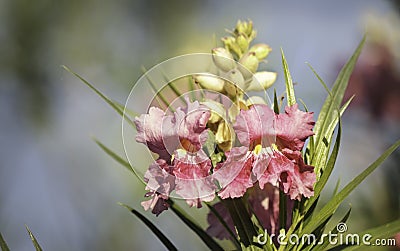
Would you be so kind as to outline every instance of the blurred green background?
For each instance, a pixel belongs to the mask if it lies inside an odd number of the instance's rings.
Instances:
[[[344,133],[340,158],[331,181],[333,187],[339,177],[343,185],[379,156],[387,146],[399,137],[400,106],[399,77],[400,62],[399,7],[397,2],[371,0],[339,1],[184,1],[102,1],[0,0],[0,229],[12,250],[34,250],[24,229],[24,223],[29,226],[45,250],[163,250],[162,246],[144,225],[116,203],[120,201],[142,211],[143,188],[133,176],[107,156],[89,138],[94,135],[119,153],[123,153],[120,117],[89,89],[59,66],[65,65],[86,78],[109,96],[124,103],[132,86],[141,74],[140,66],[149,68],[171,57],[194,52],[208,52],[219,43],[219,37],[225,35],[225,28],[232,29],[238,19],[252,19],[258,32],[257,42],[267,42],[273,49],[266,68],[278,72],[278,80],[275,86],[280,94],[284,89],[279,50],[283,48],[297,86],[296,95],[307,103],[309,109],[317,112],[327,94],[304,62],[309,62],[328,83],[332,83],[340,67],[352,53],[365,31],[369,32],[370,40],[361,57],[348,94],[356,93],[355,103],[344,118]],[[362,184],[342,208],[346,210],[351,202],[353,209],[348,231],[355,231],[382,224],[399,217],[399,151],[395,156]],[[169,211],[157,218],[146,213],[181,250],[204,250],[206,246]],[[200,224],[206,225],[205,216],[207,209],[188,211],[198,216]]]

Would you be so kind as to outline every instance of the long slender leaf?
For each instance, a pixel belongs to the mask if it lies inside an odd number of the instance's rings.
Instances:
[[[346,223],[350,215],[352,209],[351,206],[345,215],[339,222],[330,232],[330,233],[335,234],[339,233],[337,227],[339,223]],[[313,251],[321,251],[326,250],[326,248],[329,244],[329,242],[330,241],[326,240],[319,245],[314,248],[313,247]]]
[[[293,82],[290,73],[288,65],[284,55],[283,49],[281,47],[281,51],[282,63],[285,79],[286,86],[286,90],[288,106],[292,106],[292,105],[296,104],[296,100],[294,91]]]
[[[197,234],[208,247],[212,250],[223,250],[223,248],[210,236],[199,226],[195,223],[193,219],[188,215],[178,206],[173,202],[170,199],[170,207],[175,214],[192,230]]]
[[[37,251],[42,251],[42,249],[39,244],[37,240],[33,234],[30,230],[26,224],[25,226],[27,231],[36,250]]]
[[[223,201],[227,207],[231,216],[238,233],[241,243],[247,248],[252,248],[253,241],[253,237],[257,236],[257,232],[254,228],[254,225],[243,203],[240,198],[238,199],[227,199]]]
[[[353,70],[357,60],[360,54],[365,41],[365,36],[358,46],[355,52],[341,70],[332,88],[331,95],[328,95],[324,103],[315,126],[314,130],[316,137],[316,149],[321,148],[325,148],[329,147],[324,140],[327,135],[327,130],[331,123],[336,117],[335,110],[339,107],[341,103],[346,89],[348,84],[349,79]],[[313,164],[315,163],[314,159],[319,155],[316,152],[313,156],[311,163]],[[320,165],[316,168],[320,168],[324,165]]]
[[[119,104],[117,104],[106,96],[100,91],[91,84],[85,79],[78,74],[74,72],[64,65],[62,67],[67,71],[72,74],[76,77],[78,78],[86,85],[91,89],[99,96],[108,104],[120,115],[133,127],[135,128],[135,126],[133,123],[132,119],[124,113],[124,109],[121,108]]]
[[[313,160],[311,164],[318,168],[316,168],[317,181],[320,177],[321,172],[322,170],[323,172],[326,167],[325,163],[326,163],[328,156],[331,144],[333,133],[338,122],[339,122],[340,118],[343,114],[353,99],[354,95],[340,108],[339,113],[336,117],[336,118],[332,120],[328,127],[327,127],[325,136],[322,140],[327,143],[325,145],[325,143],[317,145],[313,156]]]
[[[0,247],[2,251],[10,251],[9,247],[8,246],[1,233],[0,234]]]
[[[130,165],[130,163],[110,149],[95,138],[93,138],[93,139],[98,146],[106,153],[115,160],[119,163],[125,167],[130,171],[142,182],[143,182],[143,180],[140,176],[138,172]]]
[[[316,183],[314,191],[314,196],[309,199],[305,207],[305,211],[307,212],[313,205],[313,204],[319,196],[322,190],[325,186],[332,172],[335,165],[336,161],[339,151],[341,139],[341,124],[339,124],[338,131],[336,138],[335,144],[331,154],[324,172],[318,182]]]
[[[177,249],[174,245],[158,228],[149,220],[143,215],[136,210],[127,205],[122,203],[117,203],[120,205],[126,208],[147,226],[157,237],[164,245],[168,250],[177,250]]]
[[[166,108],[170,109],[173,113],[174,110],[173,107],[170,106],[169,103],[162,93],[157,89],[155,84],[154,82],[147,73],[147,70],[143,67],[142,66],[142,70],[144,74],[144,75],[148,81],[160,105],[160,101],[164,104]]]
[[[368,176],[395,150],[400,146],[400,140],[399,140],[389,148],[375,161],[366,169],[360,174],[356,177],[347,185],[335,196],[328,202],[310,222],[305,227],[302,232],[309,233],[315,230],[318,226],[335,212],[337,208],[340,204],[359,184]]]

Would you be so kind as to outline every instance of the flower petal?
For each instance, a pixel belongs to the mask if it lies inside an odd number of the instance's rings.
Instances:
[[[173,117],[169,115],[165,115],[164,111],[156,107],[151,107],[148,114],[143,114],[139,117],[135,118],[134,122],[137,129],[136,141],[140,143],[146,144],[151,151],[158,154],[160,158],[168,160],[170,159],[170,155],[171,149],[175,149],[179,142],[176,133],[174,129],[173,121]]]
[[[183,151],[176,151],[173,163],[174,167],[173,172],[176,177],[176,185],[175,189],[177,194],[184,198],[191,207],[195,206],[199,208],[201,207],[201,201],[205,201],[208,202],[213,200],[215,196],[215,191],[216,187],[212,180],[212,176],[210,175],[211,163],[210,159],[201,151],[197,152],[196,154],[192,154],[182,150]]]
[[[255,173],[258,177],[260,188],[264,188],[265,183],[269,183],[277,187],[279,187],[287,194],[289,194],[291,199],[295,199],[300,200],[302,195],[306,197],[310,197],[314,194],[313,187],[316,180],[315,174],[313,171],[313,167],[305,165],[300,153],[293,152],[294,156],[301,156],[296,159],[291,160],[286,156],[280,152],[275,151],[271,159],[265,172],[261,174],[259,173]]]
[[[230,151],[226,153],[227,158],[225,162],[220,164],[215,168],[214,177],[219,183],[222,188],[218,194],[222,199],[242,197],[248,188],[254,186],[251,178],[251,174],[253,158],[253,154],[248,151],[247,147],[235,147]]]
[[[198,104],[200,103],[196,101],[191,104],[188,99],[187,102],[188,106],[184,109],[178,108],[175,113],[174,113],[177,133],[179,136],[180,141],[184,149],[190,152],[195,152],[199,151],[207,139],[208,133],[207,135],[206,126],[211,114],[210,110],[204,105]]]
[[[305,140],[310,136],[314,134],[312,130],[315,123],[313,119],[313,113],[300,111],[297,104],[291,106],[287,106],[285,109],[285,113],[279,114],[277,116],[276,123],[277,141],[278,145],[282,148],[288,148],[294,150],[300,150],[303,148]]]
[[[237,134],[239,140],[242,144],[246,146],[250,146],[255,143],[257,144],[261,144],[264,146],[268,146],[275,142],[275,132],[274,128],[275,114],[267,105],[260,104],[256,104],[251,106],[249,110],[241,110],[240,113],[236,118],[236,122],[234,128]]]

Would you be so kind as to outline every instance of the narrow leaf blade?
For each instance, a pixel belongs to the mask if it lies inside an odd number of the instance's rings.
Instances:
[[[294,90],[292,78],[290,74],[289,68],[286,60],[284,54],[282,47],[281,49],[282,63],[285,79],[286,86],[286,90],[288,106],[292,106],[292,105],[296,104],[296,100]]]
[[[174,245],[158,228],[149,220],[143,215],[136,210],[132,208],[127,205],[122,203],[117,203],[120,205],[126,208],[140,220],[151,230],[164,245],[168,250],[177,250],[177,249]]]
[[[170,205],[170,207],[175,214],[192,230],[196,233],[205,244],[212,250],[223,250],[223,248],[210,236],[199,226],[192,220],[190,216],[189,216],[181,209],[176,204],[171,201],[169,201]]]
[[[70,69],[64,65],[62,67],[67,71],[79,79],[86,85],[91,89],[99,96],[117,112],[120,116],[124,117],[129,124],[133,127],[135,128],[135,127],[132,121],[124,112],[124,110],[121,106],[110,99],[85,79],[78,74],[74,72]]]
[[[37,251],[42,251],[42,249],[39,244],[37,240],[33,234],[30,230],[26,224],[25,226],[27,231],[36,250]]]
[[[98,146],[106,153],[116,161],[125,167],[135,175],[139,180],[143,182],[143,181],[139,174],[130,164],[130,163],[110,149],[95,138],[93,138],[93,139]]]
[[[339,205],[362,181],[374,171],[377,167],[381,165],[384,160],[394,151],[400,146],[400,139],[390,147],[375,161],[366,169],[360,174],[356,177],[328,202],[310,222],[305,227],[302,232],[306,233],[310,233],[316,229],[319,225],[334,213]]]
[[[2,251],[10,251],[9,247],[8,246],[1,233],[0,234],[0,247]]]

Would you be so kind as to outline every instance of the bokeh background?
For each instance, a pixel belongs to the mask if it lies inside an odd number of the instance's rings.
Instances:
[[[273,48],[264,69],[278,71],[279,77],[275,86],[280,94],[284,89],[279,50],[283,48],[295,81],[297,96],[306,102],[310,110],[318,112],[327,94],[304,62],[309,62],[328,83],[332,83],[341,66],[352,53],[367,30],[369,38],[346,95],[357,94],[354,103],[344,117],[342,150],[329,187],[340,177],[342,186],[379,156],[382,151],[400,137],[400,79],[400,27],[398,2],[372,0],[334,1],[144,1],[8,0],[0,0],[0,230],[12,250],[34,250],[23,224],[29,226],[45,250],[163,250],[162,246],[144,225],[116,203],[120,201],[143,211],[140,205],[144,192],[136,178],[103,153],[90,138],[95,136],[122,155],[121,118],[76,78],[61,68],[63,64],[86,78],[110,97],[124,103],[132,86],[141,74],[140,66],[149,68],[171,57],[194,52],[208,52],[219,43],[219,37],[225,35],[225,28],[232,29],[238,19],[252,19],[258,32],[257,42],[267,42]],[[348,209],[350,202],[353,209],[349,232],[379,225],[399,217],[400,207],[399,168],[400,156],[398,152],[361,185],[343,205],[339,213]],[[203,250],[207,247],[170,212],[165,212],[158,218],[146,213],[181,250]],[[198,218],[201,225],[205,226],[207,209],[198,210],[187,210]]]

